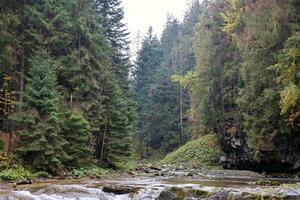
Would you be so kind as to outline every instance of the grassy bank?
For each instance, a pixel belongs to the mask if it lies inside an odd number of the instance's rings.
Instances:
[[[161,164],[168,165],[181,166],[191,168],[211,167],[216,166],[218,165],[218,161],[221,154],[221,150],[217,144],[216,137],[213,135],[207,135],[195,140],[191,141],[166,156],[161,162]]]

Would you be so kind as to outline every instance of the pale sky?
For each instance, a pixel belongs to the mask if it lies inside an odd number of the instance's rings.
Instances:
[[[185,10],[188,8],[188,3],[191,0],[123,0],[123,4],[125,15],[125,21],[129,30],[131,34],[131,41],[134,43],[130,45],[133,48],[137,48],[135,42],[136,44],[137,33],[140,32],[141,37],[143,37],[151,24],[155,32],[159,37],[161,33],[165,24],[167,15],[171,14],[181,21],[183,18]],[[131,49],[133,53],[137,50]]]

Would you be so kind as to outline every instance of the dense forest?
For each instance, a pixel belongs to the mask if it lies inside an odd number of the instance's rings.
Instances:
[[[84,165],[95,160],[99,163],[113,166],[129,157],[132,151],[132,142],[134,110],[128,75],[130,67],[128,47],[128,32],[123,22],[123,11],[121,7],[121,1],[109,0],[99,0],[95,1],[85,0],[43,1],[20,1],[2,0],[0,7],[1,29],[0,33],[1,59],[1,126],[2,134],[17,135],[18,145],[15,151],[16,156],[26,164],[36,169],[42,169],[58,175],[67,168]]]
[[[132,62],[129,44],[129,33],[124,22],[124,12],[120,0],[62,0],[58,1],[44,0],[0,0],[0,121],[1,147],[8,157],[34,171],[45,171],[51,174],[60,175],[72,169],[94,165],[116,169],[133,159],[150,158],[159,154],[165,155],[175,150],[188,142],[207,135],[213,135],[222,151],[221,162],[224,168],[260,170],[300,170],[300,0],[217,0],[191,1],[182,22],[171,15],[167,17],[164,29],[160,37],[156,36],[151,26],[143,38],[136,59]]]
[[[300,164],[300,78],[299,74],[300,70],[300,23],[300,2],[296,0],[283,1],[279,0],[208,0],[201,3],[194,1],[186,13],[182,24],[172,17],[168,18],[160,40],[153,36],[150,28],[148,35],[144,38],[137,60],[137,68],[135,89],[138,115],[137,122],[137,133],[141,144],[146,148],[142,151],[147,153],[149,149],[165,152],[171,151],[180,146],[188,140],[198,138],[208,134],[213,134],[224,153],[220,160],[225,168],[232,168],[262,170],[285,170],[290,169],[299,170]]]

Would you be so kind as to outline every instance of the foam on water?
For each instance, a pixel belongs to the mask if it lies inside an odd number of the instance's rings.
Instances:
[[[41,189],[35,192],[25,191],[11,191],[10,194],[5,195],[1,197],[0,196],[0,200],[17,200],[21,199],[32,200],[104,200],[121,199],[123,200],[125,198],[119,198],[116,196],[112,194],[105,193],[100,189],[88,188],[84,186],[78,185],[55,185],[45,188]],[[128,199],[127,197],[126,200]]]

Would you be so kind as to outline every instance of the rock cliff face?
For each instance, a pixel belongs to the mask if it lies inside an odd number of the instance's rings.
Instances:
[[[220,134],[219,142],[222,149],[224,153],[224,155],[222,155],[220,159],[220,163],[222,164],[225,169],[247,169],[250,167],[251,161],[250,163],[249,147],[248,147],[245,134],[241,131],[240,130],[238,123],[234,118],[230,119],[221,126],[219,130]]]
[[[300,137],[296,138],[295,137],[291,138],[287,135],[282,134],[272,138],[272,144],[275,148],[268,148],[268,145],[260,151],[261,157],[263,159],[255,160],[253,154],[253,150],[249,147],[246,133],[244,133],[239,125],[238,121],[232,118],[230,119],[221,126],[218,131],[220,133],[219,142],[222,149],[224,153],[220,158],[220,162],[225,169],[245,169],[259,171],[265,171],[270,172],[281,171],[288,172],[286,171],[296,172],[300,170]]]

